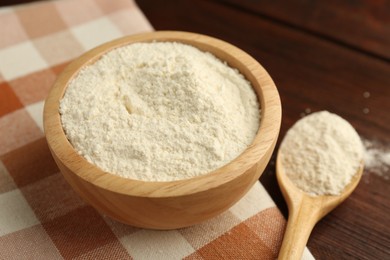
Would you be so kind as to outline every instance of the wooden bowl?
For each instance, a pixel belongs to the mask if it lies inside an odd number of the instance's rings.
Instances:
[[[184,227],[196,224],[220,214],[239,200],[252,186],[259,178],[270,159],[278,137],[281,121],[281,105],[277,89],[270,76],[260,64],[245,52],[223,41],[203,35],[185,32],[161,31],[130,36],[118,39],[102,45],[86,53],[67,66],[55,82],[46,100],[44,110],[44,125],[45,133],[50,150],[57,164],[65,178],[79,195],[99,211],[118,221],[137,227],[157,229],[172,229]],[[251,82],[260,102],[261,110],[261,121],[259,130],[252,144],[237,158],[228,164],[216,170],[205,175],[189,179],[167,182],[153,182],[128,179],[107,173],[90,163],[77,153],[65,136],[61,123],[59,111],[59,105],[68,84],[81,68],[87,65],[92,64],[103,54],[113,49],[136,42],[150,42],[152,41],[172,41],[185,43],[211,53],[236,68]]]

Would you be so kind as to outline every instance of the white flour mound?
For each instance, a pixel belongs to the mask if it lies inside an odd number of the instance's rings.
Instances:
[[[324,111],[311,114],[299,120],[295,124],[287,133],[280,147],[281,157],[282,163],[288,176],[298,188],[312,195],[339,195],[350,182],[360,166],[363,159],[363,146],[360,138],[356,131],[348,122],[337,115]]]
[[[205,174],[226,164],[242,153],[253,140],[259,127],[259,106],[256,95],[248,81],[236,70],[231,68],[209,53],[203,52],[191,46],[172,42],[154,42],[152,43],[136,43],[110,51],[93,64],[82,69],[70,83],[60,104],[60,111],[63,127],[67,137],[76,150],[90,162],[106,171],[123,177],[147,181],[168,181],[184,179]]]

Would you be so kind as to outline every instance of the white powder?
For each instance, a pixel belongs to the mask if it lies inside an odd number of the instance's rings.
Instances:
[[[389,146],[384,145],[384,144],[377,141],[373,141],[365,139],[364,138],[363,143],[365,148],[364,157],[365,167],[367,171],[375,174],[382,177],[386,180],[390,179],[390,151]]]
[[[83,69],[70,83],[60,105],[60,110],[63,127],[68,138],[77,151],[89,161],[105,171],[124,177],[148,181],[168,181],[188,178],[204,174],[223,166],[241,154],[253,140],[259,127],[259,106],[256,95],[248,81],[236,70],[229,67],[214,56],[186,44],[167,42],[154,42],[133,44],[110,51],[93,64]]]
[[[320,111],[307,116],[299,120],[287,133],[280,147],[281,157],[282,163],[288,176],[298,188],[312,195],[339,195],[355,174],[360,166],[363,158],[363,146],[359,136],[355,130],[348,122],[337,115],[324,111]]]

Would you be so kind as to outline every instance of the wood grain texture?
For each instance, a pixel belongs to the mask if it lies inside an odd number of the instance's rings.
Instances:
[[[316,0],[288,1],[243,1],[231,0],[222,2],[189,0],[185,1],[171,0],[162,1],[136,0],[139,6],[156,30],[174,29],[203,33],[223,39],[245,50],[262,63],[277,84],[283,104],[283,114],[281,138],[285,132],[308,108],[312,111],[327,109],[342,116],[352,123],[362,137],[371,140],[376,140],[385,147],[390,147],[390,69],[388,60],[389,46],[389,1],[322,1]],[[344,203],[322,219],[314,228],[308,243],[309,249],[317,259],[387,259],[390,254],[390,227],[388,223],[390,212],[390,181],[365,170],[360,183],[355,191]],[[262,175],[261,181],[281,210],[287,217],[287,208],[277,183],[275,175],[275,153]],[[30,2],[32,0],[0,0],[0,5]],[[362,96],[365,90],[372,95],[367,99]],[[367,115],[361,111],[366,107],[370,111]]]
[[[278,87],[283,106],[283,114],[281,137],[301,116],[307,108],[312,111],[327,110],[338,114],[349,121],[363,138],[377,141],[385,147],[390,147],[390,67],[388,62],[342,44],[322,38],[320,34],[312,35],[310,31],[279,23],[243,9],[213,1],[181,1],[171,0],[163,1],[137,0],[138,4],[156,30],[172,29],[199,32],[220,38],[234,44],[249,53],[260,62],[272,76]],[[317,259],[386,259],[390,254],[390,227],[387,223],[390,212],[390,181],[365,170],[360,183],[355,191],[344,203],[322,219],[314,228],[308,243],[308,247]],[[260,180],[287,218],[287,208],[277,183],[275,173],[275,153]],[[346,30],[345,37],[354,37],[354,30]],[[363,98],[363,92],[370,92],[370,98]],[[318,1],[312,1],[312,6],[325,4]],[[364,108],[370,109],[368,114],[363,113]],[[346,12],[353,12],[352,8],[346,8]],[[291,9],[292,17],[297,10]],[[363,15],[361,19],[370,19]],[[318,19],[319,24],[323,19]]]
[[[166,31],[142,34],[126,37],[107,43],[88,52],[71,63],[59,76],[49,94],[44,106],[44,128],[49,147],[55,160],[64,176],[76,191],[88,202],[100,211],[113,218],[125,223],[139,227],[159,229],[170,229],[183,227],[195,224],[215,216],[227,209],[240,199],[248,191],[261,175],[271,157],[279,132],[281,120],[281,107],[278,92],[271,78],[261,65],[247,54],[234,46],[214,38],[192,33]],[[59,104],[68,84],[83,66],[91,65],[102,55],[108,51],[135,42],[150,42],[153,41],[172,41],[190,44],[202,50],[210,52],[230,65],[236,68],[249,80],[258,96],[261,108],[261,120],[259,130],[252,144],[237,158],[228,164],[208,174],[190,179],[168,182],[146,182],[124,178],[104,172],[88,162],[76,152],[66,138],[60,121]]]
[[[262,17],[288,26],[293,30],[300,30],[322,38],[328,41],[332,41],[352,49],[390,61],[390,1],[373,1],[369,0],[353,1],[339,1],[335,0],[325,1],[299,0],[285,1],[281,0],[271,1],[262,0],[258,1],[245,0],[241,1],[231,0],[223,0],[222,2],[232,5],[236,8]]]

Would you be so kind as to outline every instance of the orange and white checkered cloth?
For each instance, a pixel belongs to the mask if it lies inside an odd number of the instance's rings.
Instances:
[[[81,200],[64,180],[52,158],[44,137],[42,122],[42,112],[45,97],[56,77],[71,60],[87,50],[107,41],[129,34],[154,30],[132,0],[56,0],[4,8],[0,8],[0,259],[183,259],[276,259],[285,227],[285,220],[261,184],[257,183],[243,199],[223,214],[199,225],[172,231],[155,231],[130,227],[107,218]],[[308,259],[313,259],[307,249],[304,256]]]

